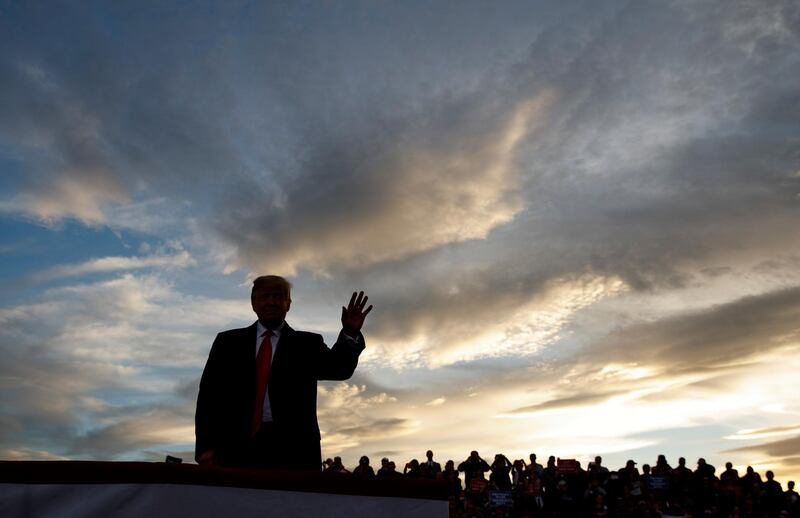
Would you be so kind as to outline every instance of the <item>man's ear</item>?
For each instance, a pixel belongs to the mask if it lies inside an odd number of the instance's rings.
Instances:
[[[287,301],[287,312],[290,308],[291,304],[292,301],[291,298],[288,298]]]

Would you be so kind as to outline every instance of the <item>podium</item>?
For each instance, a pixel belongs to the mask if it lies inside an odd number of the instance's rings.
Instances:
[[[363,478],[348,474],[202,467],[191,464],[125,462],[46,461],[0,461],[0,516],[5,518],[52,517],[229,517],[233,518],[274,517],[339,516],[357,517],[448,516],[447,487],[443,481],[373,478]]]

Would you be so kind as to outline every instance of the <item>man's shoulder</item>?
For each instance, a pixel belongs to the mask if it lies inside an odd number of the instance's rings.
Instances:
[[[218,339],[223,339],[225,340],[242,338],[248,335],[253,333],[255,324],[242,328],[236,328],[223,331],[218,333]]]
[[[281,340],[285,338],[296,344],[308,344],[323,343],[323,338],[320,334],[307,331],[297,330],[291,327],[287,324],[282,333]]]

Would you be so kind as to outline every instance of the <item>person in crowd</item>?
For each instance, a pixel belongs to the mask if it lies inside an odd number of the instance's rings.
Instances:
[[[733,468],[732,462],[725,462],[726,469],[720,475],[720,482],[725,486],[738,486],[739,482],[739,475],[737,470]]]
[[[673,471],[673,473],[676,473],[688,476],[688,475],[692,473],[692,470],[686,466],[686,459],[683,457],[679,457],[678,465]]]
[[[527,467],[529,471],[531,470],[535,470],[539,479],[541,479],[543,473],[544,467],[537,462],[537,455],[534,453],[530,453],[529,458],[529,463]]]
[[[568,518],[575,517],[578,513],[578,507],[573,496],[572,495],[567,481],[562,479],[557,482],[557,493],[554,500],[554,506],[555,516],[558,518]]]
[[[414,479],[421,478],[422,474],[419,461],[417,459],[413,459],[405,464],[404,468],[403,473],[407,478],[412,478]]]
[[[489,489],[489,484],[485,477],[483,470],[477,468],[473,473],[466,487],[465,495],[466,503],[467,513],[480,513],[485,507],[488,501]]]
[[[517,487],[523,484],[524,480],[528,477],[528,467],[523,459],[516,459],[513,463],[511,474],[511,481],[513,487]]]
[[[670,484],[669,493],[671,502],[678,508],[682,510],[686,508],[689,493],[692,470],[686,466],[686,458],[680,457],[678,461],[678,466],[673,469],[669,484]]]
[[[714,467],[707,463],[702,458],[698,460],[698,469],[692,474],[691,489],[690,493],[692,505],[691,508],[695,516],[703,516],[709,513],[712,515],[717,515],[720,505],[720,497],[717,487],[718,480],[714,474]]]
[[[333,460],[327,459],[325,463],[323,463],[328,465],[323,469],[324,473],[333,473],[344,474],[351,473],[343,466],[342,460],[340,456],[335,456]]]
[[[795,492],[795,482],[791,479],[787,484],[787,489],[784,495],[784,507],[787,511],[790,517],[793,518],[800,517],[800,496],[796,490]]]
[[[738,472],[733,466],[731,462],[725,462],[726,469],[719,475],[720,483],[720,507],[722,512],[728,515],[733,514],[737,504],[741,492],[740,485],[740,480]]]
[[[438,477],[441,472],[441,465],[433,459],[434,455],[432,450],[426,450],[426,461],[420,465],[423,478],[434,479]]]
[[[760,475],[750,466],[747,466],[745,475],[741,477],[740,482],[741,489],[744,494],[750,495],[756,499],[761,494],[762,482]]]
[[[716,468],[712,465],[708,464],[704,458],[699,458],[697,462],[697,467],[695,471],[695,475],[699,477],[706,477],[710,479],[715,477]]]
[[[610,470],[608,478],[603,486],[607,493],[606,502],[605,502],[609,509],[610,514],[615,515],[618,508],[622,507],[623,500],[626,494],[626,487],[617,470]]]
[[[597,479],[600,484],[603,484],[607,480],[609,475],[609,471],[606,467],[602,465],[602,457],[598,455],[595,457],[593,462],[589,464],[589,469],[590,475]]]
[[[513,465],[505,455],[497,453],[490,468],[491,472],[490,479],[498,489],[503,491],[510,490],[512,486],[510,476],[510,472]]]
[[[380,462],[381,462],[381,466],[378,470],[376,474],[376,476],[385,476],[388,471],[388,465],[390,461],[387,457],[383,457]]]
[[[588,485],[587,471],[582,468],[580,461],[576,461],[575,471],[570,473],[566,473],[562,476],[567,481],[572,496],[577,505],[579,505],[586,489],[587,489]]]
[[[597,498],[598,496],[602,497],[603,503],[607,494],[605,489],[601,487],[599,479],[596,476],[590,475],[589,484],[583,495],[583,505],[585,510],[585,514],[591,516],[596,510]]]
[[[531,516],[539,516],[544,505],[542,482],[535,470],[530,470],[527,475],[523,480],[524,497],[523,509]]]
[[[783,491],[780,483],[774,480],[774,474],[771,470],[766,472],[766,481],[763,483],[761,499],[763,511],[768,518],[777,518],[778,514],[782,509],[784,501]]]
[[[642,498],[646,500],[649,498],[652,482],[651,468],[650,465],[646,463],[642,465],[642,472],[640,478],[640,483]]]
[[[762,485],[760,474],[755,471],[752,466],[747,466],[744,475],[740,477],[739,485],[741,494],[742,510],[745,514],[752,515],[760,513],[760,504]]]
[[[545,506],[548,508],[552,507],[557,494],[558,473],[556,465],[556,460],[555,456],[549,456],[546,466],[543,470],[542,479],[542,483],[544,495]]]
[[[658,455],[656,465],[652,467],[651,472],[653,476],[665,477],[669,477],[672,472],[672,467],[668,463],[664,454]]]
[[[442,473],[442,479],[447,482],[448,490],[450,497],[460,498],[460,493],[462,488],[461,481],[458,470],[455,469],[454,460],[449,460],[445,463],[445,467]]]
[[[480,457],[477,451],[473,450],[470,455],[466,460],[459,464],[458,471],[464,473],[465,486],[469,487],[472,478],[478,473],[482,474],[490,470],[490,467],[487,462]]]
[[[386,469],[383,473],[379,472],[377,476],[384,478],[399,478],[404,476],[400,473],[396,470],[396,465],[394,461],[388,461],[386,465]]]
[[[626,462],[625,467],[621,468],[619,471],[620,478],[628,485],[632,486],[634,482],[638,482],[640,478],[640,473],[636,465],[637,464],[634,460],[630,459]]]
[[[358,466],[352,471],[353,475],[361,477],[370,478],[375,477],[376,475],[374,470],[370,464],[369,458],[366,456],[362,456],[359,461]]]

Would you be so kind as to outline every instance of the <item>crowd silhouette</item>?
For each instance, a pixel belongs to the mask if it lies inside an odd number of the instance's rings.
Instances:
[[[751,467],[741,476],[729,461],[719,474],[715,467],[700,457],[694,470],[687,467],[685,458],[681,457],[676,467],[671,466],[664,455],[659,455],[654,465],[642,464],[640,472],[634,460],[629,460],[620,469],[610,469],[603,465],[600,455],[584,469],[578,460],[549,458],[545,465],[538,463],[536,454],[530,454],[529,459],[510,460],[498,453],[490,464],[475,451],[457,465],[453,460],[447,460],[443,469],[429,449],[423,462],[413,459],[405,464],[401,473],[393,461],[383,458],[376,473],[368,457],[362,456],[352,472],[345,468],[339,456],[323,462],[323,473],[346,474],[356,477],[398,478],[440,480],[446,483],[452,517],[540,517],[645,518],[675,516],[741,518],[800,518],[800,500],[793,481],[789,481],[785,491],[770,470],[765,473],[765,479]]]

